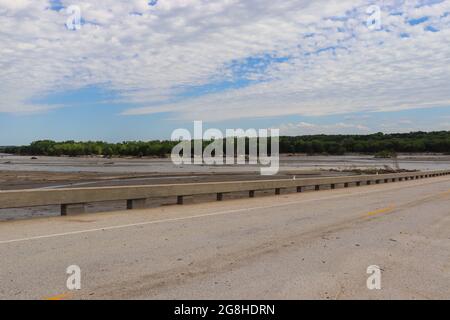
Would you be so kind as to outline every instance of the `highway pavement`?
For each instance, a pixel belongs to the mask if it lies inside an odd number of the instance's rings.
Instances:
[[[0,299],[296,299],[450,299],[450,176],[444,176],[422,180],[263,197],[138,210],[0,222]],[[70,275],[65,270],[72,265],[80,266],[81,274],[81,289],[72,291],[65,285]],[[381,269],[381,289],[369,290],[367,286],[367,267],[376,265]]]

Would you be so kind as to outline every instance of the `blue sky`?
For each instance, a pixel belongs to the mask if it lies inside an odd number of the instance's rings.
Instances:
[[[66,22],[70,15],[66,9],[75,2],[63,0],[23,0],[15,2],[0,0],[0,70],[0,145],[25,144],[37,139],[122,141],[131,140],[168,139],[175,128],[191,128],[194,120],[204,120],[205,127],[226,128],[280,128],[282,134],[405,132],[417,130],[450,130],[450,14],[450,0],[384,1],[379,2],[380,29],[368,28],[367,20],[372,18],[366,9],[378,1],[257,1],[159,0],[149,4],[148,0],[114,1],[78,1],[82,24],[79,30],[68,30]]]

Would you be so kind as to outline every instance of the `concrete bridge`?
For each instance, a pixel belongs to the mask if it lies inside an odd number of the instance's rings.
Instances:
[[[258,182],[202,184],[148,187],[131,187],[0,192],[1,207],[55,204],[70,207],[75,203],[113,199],[122,199],[136,205],[136,200],[157,195],[184,196],[206,192],[221,194],[238,190],[251,191],[270,188],[281,195],[157,208],[0,222],[0,299],[263,299],[448,299],[450,290],[449,245],[450,215],[450,178],[447,171],[382,175]],[[81,290],[71,290],[67,286],[67,267],[77,265],[81,272]],[[381,272],[381,290],[368,290],[368,266],[379,265]],[[305,186],[319,186],[320,192],[295,193]],[[282,188],[293,188],[294,193],[281,193]]]
[[[450,174],[450,170],[444,171],[414,172],[403,173],[372,175],[364,175],[335,177],[296,179],[245,181],[175,184],[144,186],[101,187],[91,188],[69,188],[53,190],[30,190],[0,191],[0,209],[53,205],[61,205],[61,215],[84,213],[86,203],[121,200],[126,201],[128,209],[141,209],[146,207],[147,198],[170,197],[177,197],[178,204],[183,204],[185,197],[207,194],[217,194],[217,200],[222,201],[224,193],[243,192],[248,192],[250,197],[254,197],[256,191],[273,189],[276,195],[281,194],[282,190],[294,188],[298,192],[302,192],[303,188],[313,186],[318,190],[323,186],[330,186],[332,190],[338,185],[345,187],[395,182],[441,176]]]

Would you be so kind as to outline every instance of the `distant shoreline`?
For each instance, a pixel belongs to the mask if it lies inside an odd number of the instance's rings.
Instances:
[[[438,131],[436,132],[415,132],[396,134],[386,134],[380,133],[365,135],[321,135],[299,136],[280,136],[278,145],[280,154],[334,155],[357,154],[375,155],[381,158],[386,157],[393,157],[397,154],[406,153],[450,154],[450,131]],[[18,155],[39,156],[95,156],[108,158],[113,157],[149,157],[164,158],[171,153],[174,147],[180,143],[179,141],[160,140],[148,141],[127,141],[116,143],[111,143],[100,141],[65,141],[39,140],[25,146],[12,146],[0,147],[0,153],[6,153]],[[271,145],[267,140],[245,139],[245,146],[248,152],[250,143],[256,143],[259,148],[261,143]],[[213,141],[202,141],[203,149]],[[226,153],[226,141],[223,141],[223,152]],[[194,147],[193,140],[190,147]],[[239,142],[235,140],[235,145]]]
[[[16,156],[25,157],[39,157],[62,158],[75,158],[98,159],[170,159],[170,154],[163,156],[140,156],[122,155],[124,156],[116,155],[112,156],[98,155],[78,155],[74,156],[68,155],[53,155],[31,154],[20,154],[4,153],[0,153],[0,157]],[[311,154],[305,153],[280,153],[280,156],[287,157],[292,157],[299,156],[303,157],[326,156],[334,157],[339,156],[345,157],[346,156],[375,156],[376,153],[350,153],[338,154],[316,153]],[[448,156],[450,155],[445,153],[439,152],[402,152],[397,154],[397,156]]]

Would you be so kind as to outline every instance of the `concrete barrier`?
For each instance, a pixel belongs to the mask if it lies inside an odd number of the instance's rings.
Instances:
[[[53,205],[61,205],[61,215],[74,214],[84,212],[86,203],[123,200],[127,202],[127,209],[145,208],[147,198],[176,197],[179,204],[183,204],[186,197],[205,194],[217,194],[217,200],[222,201],[224,193],[239,192],[249,192],[249,197],[255,197],[255,191],[268,190],[275,190],[275,194],[280,194],[282,189],[296,188],[297,192],[302,192],[302,188],[312,186],[319,191],[321,186],[327,185],[333,188],[338,184],[342,184],[347,188],[351,183],[360,187],[361,183],[369,185],[373,182],[377,183],[390,181],[394,182],[406,179],[419,179],[423,177],[432,177],[450,174],[450,169],[445,171],[417,172],[373,175],[356,175],[352,176],[294,179],[245,181],[174,184],[143,186],[130,186],[108,187],[53,189],[0,191],[0,209]]]

